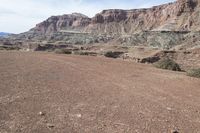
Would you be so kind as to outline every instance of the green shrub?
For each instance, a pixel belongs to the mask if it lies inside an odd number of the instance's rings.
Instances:
[[[82,52],[82,51],[77,54],[81,55],[85,55],[88,56],[90,54],[87,52]]]
[[[55,52],[57,54],[72,54],[72,51],[67,49],[56,49]]]
[[[164,69],[175,71],[181,71],[181,69],[179,65],[174,61],[168,58],[163,58],[165,59],[162,59],[154,64],[155,66],[155,67],[159,68]]]
[[[20,48],[16,46],[0,46],[0,50],[9,50],[7,51],[12,50],[20,50]]]
[[[95,52],[81,51],[77,51],[73,53],[76,55],[80,55],[91,56],[97,56],[97,53]]]
[[[105,57],[114,58],[119,58],[120,56],[121,54],[122,56],[123,52],[117,52],[119,51],[112,52],[114,51],[109,51],[104,54]]]
[[[192,69],[187,72],[187,75],[193,77],[200,78],[200,68],[196,69]]]

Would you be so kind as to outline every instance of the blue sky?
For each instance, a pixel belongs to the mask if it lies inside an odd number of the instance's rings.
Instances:
[[[0,31],[5,32],[15,33],[19,33],[27,31],[31,28],[32,28],[38,23],[44,20],[53,15],[57,15],[68,14],[75,12],[79,12],[84,14],[90,17],[93,17],[96,13],[100,12],[104,9],[126,9],[143,8],[147,8],[153,6],[175,1],[176,0],[0,0]]]

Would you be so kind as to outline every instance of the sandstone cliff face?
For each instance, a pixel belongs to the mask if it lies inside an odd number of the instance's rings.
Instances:
[[[147,9],[125,10],[106,10],[98,14],[93,18],[92,19],[92,23],[89,27],[88,30],[98,31],[102,32],[123,33],[133,33],[137,31],[152,30],[178,31],[183,30],[195,30],[196,28],[199,24],[198,15],[199,9],[198,5],[198,1],[192,0],[178,0],[176,2],[154,7]]]
[[[59,16],[54,16],[39,24],[34,28],[33,27],[32,31],[43,34],[49,34],[65,30],[66,31],[92,32],[93,33],[100,34],[104,33],[109,34],[131,34],[142,31],[200,31],[200,8],[199,6],[200,0],[179,0],[175,2],[146,9],[122,10],[115,9],[109,10],[105,10],[91,18],[91,19],[86,16],[79,14],[75,14]]]
[[[72,14],[60,16],[53,16],[49,18],[45,21],[41,23],[36,25],[36,27],[31,30],[35,32],[38,33],[45,34],[49,34],[57,32],[63,30],[79,30],[85,27],[90,23],[91,19],[84,15],[78,13],[74,13]]]

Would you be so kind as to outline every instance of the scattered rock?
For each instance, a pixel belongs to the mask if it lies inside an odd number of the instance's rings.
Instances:
[[[80,114],[75,115],[79,118],[81,118],[83,116]]]
[[[167,110],[170,111],[173,109],[169,107],[168,108],[167,106]]]
[[[53,124],[49,124],[48,122],[47,127],[51,129],[55,127]]]
[[[40,116],[44,116],[46,114],[44,112],[40,112],[38,113]]]

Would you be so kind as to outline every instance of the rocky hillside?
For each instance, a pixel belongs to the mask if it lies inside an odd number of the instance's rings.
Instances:
[[[35,33],[42,34],[49,34],[54,33],[60,31],[66,31],[64,30],[71,31],[78,31],[76,32],[83,30],[84,27],[88,26],[91,21],[91,19],[86,16],[79,13],[75,13],[66,15],[58,16],[53,16],[49,18],[43,22],[39,24],[35,25],[37,26],[29,31],[31,31]]]
[[[100,13],[96,14],[94,18],[90,18],[84,15],[78,13],[60,16],[53,16],[49,18],[45,21],[37,25],[31,31],[35,33],[48,34],[54,33],[59,31],[82,32],[102,34],[102,33],[113,34],[130,34],[141,31],[200,31],[200,0],[178,0],[177,2],[151,7],[153,8],[144,9],[122,10],[117,9],[105,10]]]
[[[10,35],[10,33],[2,32],[0,32],[0,37],[5,37],[9,35]]]
[[[68,14],[60,16],[53,16],[42,22],[38,24],[33,28],[29,31],[18,35],[14,35],[7,39],[0,40],[0,44],[12,45],[16,45],[24,48],[34,49],[41,45],[62,45],[62,46],[90,44],[110,44],[128,46],[141,46],[157,48],[164,49],[189,49],[200,48],[200,0],[178,0],[175,2],[166,4],[145,9],[122,10],[116,9],[105,10],[91,18],[79,13]]]

